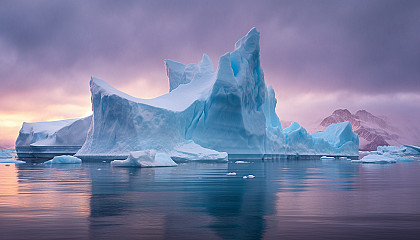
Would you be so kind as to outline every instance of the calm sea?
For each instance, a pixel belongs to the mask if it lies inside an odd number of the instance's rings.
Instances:
[[[351,163],[344,160],[326,161],[314,160],[284,160],[252,161],[248,163],[187,163],[171,168],[112,168],[109,163],[85,163],[77,165],[48,166],[41,164],[0,164],[0,239],[206,239],[420,239],[420,165],[418,161],[384,165]],[[251,179],[243,179],[248,174],[256,175]],[[226,176],[230,172],[236,172],[237,176]]]

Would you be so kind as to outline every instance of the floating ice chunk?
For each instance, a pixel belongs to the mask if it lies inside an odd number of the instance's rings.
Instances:
[[[166,153],[157,152],[154,150],[143,150],[141,151],[137,151],[131,152],[128,158],[124,160],[115,160],[111,162],[111,165],[117,167],[167,167],[178,166]]]
[[[393,158],[388,157],[383,155],[369,154],[371,155],[368,155],[359,160],[351,160],[352,163],[370,163],[383,164],[392,163],[396,163],[396,160]]]
[[[251,162],[243,161],[235,161],[235,164],[247,164]]]
[[[327,156],[323,156],[319,159],[324,160],[335,160],[335,157]]]
[[[243,176],[243,179],[247,179],[249,177],[247,176]]]
[[[235,172],[230,172],[225,175],[229,176],[235,176],[238,174]]]
[[[17,164],[26,163],[25,161],[17,160],[0,160],[0,163],[13,163]]]
[[[247,178],[255,178],[255,176],[251,174],[247,176],[249,177]]]
[[[345,157],[339,157],[339,160],[351,160],[349,158]]]
[[[82,160],[76,157],[67,155],[62,155],[60,156],[56,156],[52,159],[45,162],[43,163],[46,164],[78,164],[82,163]]]
[[[228,154],[225,152],[219,152],[211,149],[205,148],[197,144],[190,140],[185,143],[179,145],[174,148],[169,154],[173,160],[177,162],[194,161],[207,161],[228,162]]]

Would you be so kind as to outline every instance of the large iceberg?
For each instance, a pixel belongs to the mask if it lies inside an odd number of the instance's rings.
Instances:
[[[19,158],[51,158],[57,155],[73,155],[79,150],[85,141],[88,130],[92,120],[92,116],[83,118],[69,119],[56,121],[44,122],[28,123],[24,122],[21,129],[20,129],[18,137],[16,141],[16,150]]]
[[[296,122],[289,127],[283,130],[275,110],[277,102],[273,88],[265,84],[263,71],[260,64],[259,32],[254,28],[236,43],[234,51],[221,55],[216,72],[210,59],[205,53],[200,63],[187,65],[169,60],[165,60],[170,89],[168,93],[153,99],[144,99],[136,98],[119,91],[100,79],[92,77],[90,83],[93,116],[86,140],[76,155],[81,158],[103,158],[124,159],[128,157],[130,152],[151,149],[175,156],[181,152],[178,147],[189,143],[213,151],[217,155],[226,152],[230,155],[241,154],[286,154],[344,156],[358,156],[358,136],[353,132],[349,122],[333,124],[323,132],[310,134]]]
[[[236,42],[234,50],[221,56],[216,71],[210,58],[205,53],[199,63],[187,65],[170,60],[164,60],[169,81],[169,92],[154,99],[140,99],[121,92],[99,78],[91,77],[90,86],[93,115],[85,118],[39,123],[24,123],[15,144],[19,157],[52,157],[58,155],[74,155],[83,159],[126,159],[131,152],[141,151],[150,149],[167,154],[177,161],[207,160],[227,161],[227,154],[231,157],[248,155],[263,157],[264,154],[299,155],[358,156],[359,137],[353,132],[349,122],[333,124],[327,128],[325,132],[309,133],[296,122],[284,130],[275,111],[277,102],[273,88],[265,84],[264,75],[260,62],[260,34],[254,27],[248,34]]]

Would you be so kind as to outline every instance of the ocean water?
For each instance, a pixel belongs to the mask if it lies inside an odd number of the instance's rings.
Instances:
[[[112,168],[109,163],[87,163],[72,165],[47,166],[42,164],[10,164],[0,163],[0,239],[420,239],[420,161],[391,164],[357,164],[342,160],[326,161],[314,160],[282,160],[252,161],[248,163],[187,163],[171,168]],[[254,179],[243,179],[248,174],[256,175]],[[230,172],[236,172],[237,176],[226,176]]]

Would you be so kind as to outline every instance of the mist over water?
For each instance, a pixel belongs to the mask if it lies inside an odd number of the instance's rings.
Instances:
[[[418,161],[384,165],[355,164],[344,160],[326,161],[314,160],[284,160],[252,161],[248,163],[187,163],[171,168],[112,168],[109,163],[87,163],[72,165],[48,166],[41,164],[0,164],[0,232],[3,239],[220,239],[416,239],[420,233],[420,166]],[[252,180],[241,178],[250,174],[256,175]],[[237,176],[226,176],[230,172],[236,172]]]

